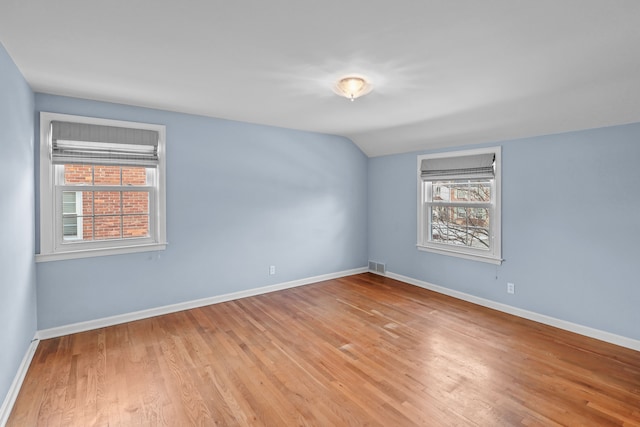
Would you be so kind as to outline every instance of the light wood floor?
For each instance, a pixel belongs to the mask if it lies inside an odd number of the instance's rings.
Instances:
[[[306,425],[323,426],[365,425],[390,427],[418,425],[439,426],[466,425],[495,426],[537,425],[640,426],[640,353],[493,311],[376,275],[363,274],[44,341],[40,343],[11,416],[8,426],[251,425],[280,426]]]

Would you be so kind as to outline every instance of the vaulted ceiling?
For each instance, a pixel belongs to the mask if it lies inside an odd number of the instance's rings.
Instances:
[[[531,136],[640,121],[640,3],[636,0],[366,0],[237,0],[192,0],[185,2],[173,0],[0,0],[0,40],[35,91],[121,103],[346,136],[370,156]],[[337,96],[331,89],[337,79],[352,72],[366,76],[374,87],[371,93],[353,102]]]

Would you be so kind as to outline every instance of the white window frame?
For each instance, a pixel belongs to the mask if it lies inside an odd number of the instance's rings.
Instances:
[[[452,256],[499,265],[503,261],[501,251],[501,230],[502,226],[501,217],[501,146],[484,148],[418,155],[417,160],[418,205],[417,210],[417,246],[418,250]],[[484,154],[493,153],[495,157],[494,179],[492,180],[491,201],[488,208],[490,217],[490,248],[487,250],[451,245],[430,241],[428,235],[431,218],[429,214],[428,195],[431,190],[431,182],[423,180],[421,176],[421,166],[424,159],[446,158]]]
[[[165,154],[166,144],[166,127],[162,125],[106,119],[45,112],[40,112],[40,167],[40,253],[36,255],[36,262],[42,262],[111,255],[162,250],[166,249],[166,158]],[[53,120],[79,123],[130,128],[153,130],[158,132],[158,164],[155,174],[155,181],[148,186],[134,189],[149,192],[149,238],[139,239],[124,239],[84,242],[64,242],[62,236],[62,202],[61,191],[68,190],[81,191],[82,187],[75,187],[56,186],[56,167],[51,160],[50,134],[51,124]],[[109,191],[109,187],[100,187],[100,190]]]

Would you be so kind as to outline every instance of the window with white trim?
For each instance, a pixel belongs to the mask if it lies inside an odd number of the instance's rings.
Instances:
[[[118,121],[42,112],[41,117],[40,170],[40,253],[35,259],[45,261],[156,250],[166,248],[165,199],[165,127],[161,125]]]
[[[422,155],[418,156],[418,249],[448,255],[497,264],[501,264],[501,210],[500,206],[501,192],[501,147]]]

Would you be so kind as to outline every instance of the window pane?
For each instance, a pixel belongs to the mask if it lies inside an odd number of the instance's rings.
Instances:
[[[93,240],[93,220],[94,218],[92,216],[82,217],[82,228],[83,236],[82,240],[85,241],[89,241]]]
[[[77,214],[76,201],[76,191],[64,191],[63,194],[62,206],[63,210],[63,214]]]
[[[451,195],[451,190],[450,186],[446,183],[437,182],[433,184],[433,201],[442,201],[449,202]]]
[[[431,209],[431,241],[454,246],[462,246],[483,249],[488,249],[490,246],[490,231],[489,210],[482,208],[448,207],[434,206]]]
[[[122,197],[123,203],[122,205],[124,214],[149,214],[149,193],[140,191],[128,191],[122,193]]]
[[[64,191],[62,195],[62,210],[63,216],[62,220],[63,238],[65,240],[76,240],[82,236],[78,233],[79,221],[78,217],[81,200],[80,201],[81,194],[80,192],[70,191]]]
[[[469,197],[469,192],[465,184],[464,188],[456,187],[455,189],[455,193],[454,200],[465,201],[467,201]]]
[[[143,167],[122,167],[122,185],[147,185],[147,169]]]
[[[88,165],[64,164],[64,183],[68,185],[92,185],[93,179],[92,166]]]
[[[123,238],[148,237],[149,235],[149,219],[148,215],[133,215],[129,216],[123,216]]]
[[[121,167],[117,166],[107,166],[96,165],[94,168],[94,185],[120,185],[121,181]]]
[[[121,239],[144,237],[150,237],[149,199],[150,195],[148,191],[91,191],[62,191],[62,198],[63,217],[62,221],[63,237],[64,241],[83,241]]]
[[[474,181],[462,180],[457,181],[437,182],[432,183],[433,190],[432,201],[454,202],[458,201],[471,202],[487,203],[491,202],[491,180],[478,180]]]
[[[469,214],[469,220],[473,222],[473,225],[480,226],[484,226],[488,227],[489,223],[488,219],[489,215],[488,210],[484,208],[468,208]]]
[[[485,181],[471,182],[469,186],[469,201],[486,202],[491,202],[491,185],[490,181],[486,180]]]
[[[93,191],[84,191],[82,192],[78,192],[78,194],[81,194],[82,200],[82,206],[79,215],[88,216],[92,215],[93,211]]]
[[[94,203],[93,203],[95,215],[100,215],[121,214],[121,193],[118,191],[109,192],[101,191],[96,191],[94,194]]]
[[[94,218],[94,233],[95,231],[94,239],[97,240],[118,239],[121,238],[122,220],[122,216],[98,216]]]
[[[63,236],[64,240],[73,240],[78,238],[78,220],[76,216],[67,216],[63,217]]]
[[[62,191],[62,235],[64,241],[94,241],[150,237],[150,222],[149,211],[150,195],[148,191],[94,191],[95,187],[82,191]],[[121,185],[121,181],[128,186],[147,186],[149,171],[143,167],[127,167],[96,165],[65,165],[64,172],[65,184],[93,185]]]

